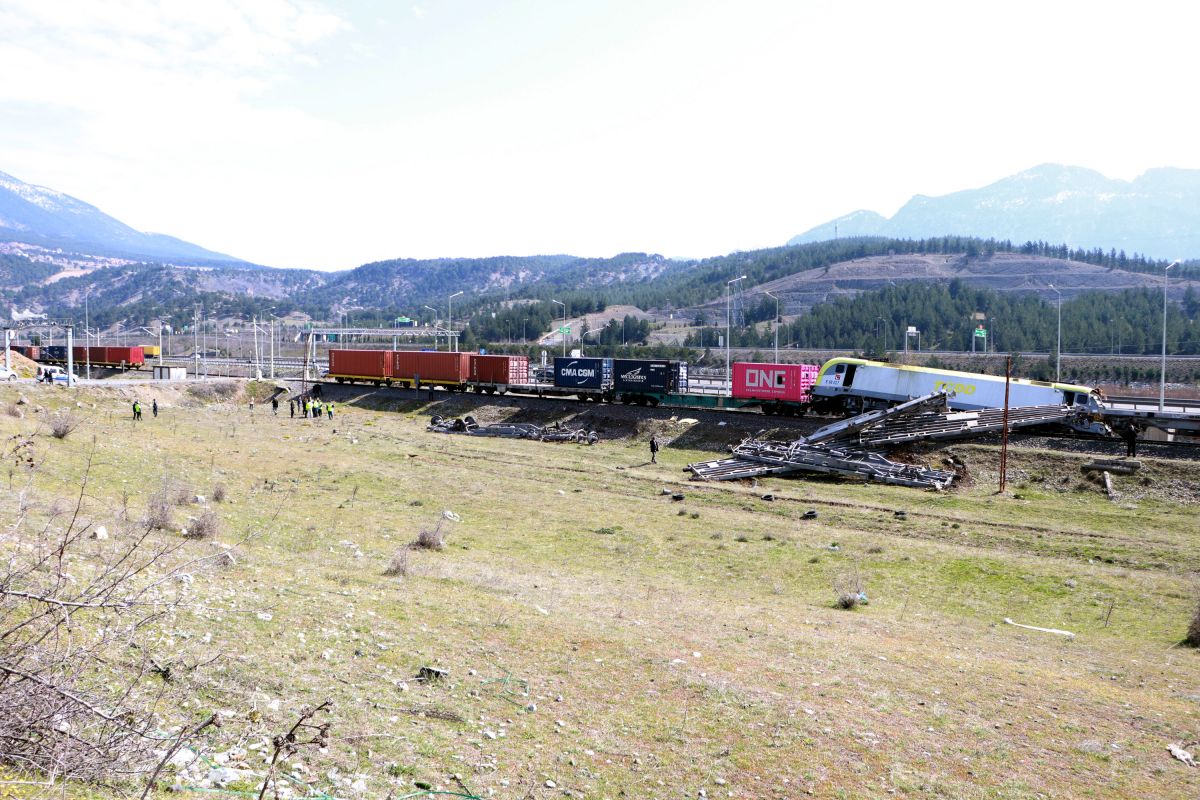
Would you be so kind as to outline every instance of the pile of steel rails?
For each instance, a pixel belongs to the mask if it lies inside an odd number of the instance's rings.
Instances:
[[[964,439],[1002,431],[1006,425],[1004,409],[949,411],[946,392],[938,392],[905,402],[889,409],[868,412],[824,427],[806,437],[789,442],[750,438],[733,448],[731,458],[690,464],[688,468],[698,480],[728,480],[803,472],[812,472],[861,477],[871,481],[922,488],[945,489],[955,479],[954,472],[895,462],[876,452],[877,448],[916,441]],[[1066,406],[1011,407],[1007,413],[1007,428],[1012,429],[1063,422],[1076,413]]]
[[[549,426],[540,426],[529,423],[495,423],[481,426],[471,415],[460,418],[449,418],[435,415],[426,430],[443,433],[456,433],[479,436],[520,439],[549,442],[569,442],[592,445],[600,440],[595,432],[582,429],[563,428],[557,425]]]

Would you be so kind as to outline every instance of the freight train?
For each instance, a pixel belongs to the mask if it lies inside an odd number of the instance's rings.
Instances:
[[[77,365],[89,363],[93,366],[138,369],[144,365],[146,356],[145,348],[141,346],[125,347],[91,346],[72,346],[72,358]],[[67,346],[38,346],[10,345],[10,349],[34,361],[53,364],[67,364]]]
[[[533,381],[526,356],[377,350],[329,350],[329,378],[342,382],[361,382],[408,387],[439,386],[449,390],[495,393],[513,392],[555,396],[572,396],[585,401],[694,407],[757,408],[767,415],[850,414],[888,406],[945,389],[951,409],[964,410],[1003,407],[1006,380],[1002,377],[849,358],[834,358],[823,365],[740,362],[732,364],[732,384],[727,395],[723,390],[705,392],[703,386],[690,384],[687,363],[662,359],[620,359],[589,357],[556,357],[545,381]],[[1096,418],[1101,411],[1099,392],[1085,386],[1013,378],[1008,385],[1010,407],[1068,405]]]

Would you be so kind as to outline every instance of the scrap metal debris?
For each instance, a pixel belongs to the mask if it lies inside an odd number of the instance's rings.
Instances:
[[[595,445],[600,439],[594,431],[583,429],[564,428],[557,424],[549,426],[540,426],[529,423],[512,423],[506,422],[481,425],[471,416],[460,418],[446,418],[435,414],[426,430],[443,433],[457,433],[478,436],[523,439],[547,442],[572,442],[580,444]]]
[[[750,438],[733,448],[731,458],[688,465],[695,478],[707,480],[732,480],[805,471],[863,477],[871,481],[922,488],[944,489],[952,483],[958,473],[895,462],[870,449],[914,441],[966,439],[1002,430],[1006,424],[1004,410],[951,411],[947,405],[948,393],[941,391],[907,401],[889,409],[872,411],[830,424],[805,437],[789,442]],[[1066,406],[1011,407],[1007,413],[1008,429],[1065,422],[1079,413]]]

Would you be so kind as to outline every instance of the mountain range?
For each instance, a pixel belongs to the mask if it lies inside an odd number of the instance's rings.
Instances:
[[[1135,198],[1099,200],[1109,180],[1091,171],[1068,167],[1041,167],[981,189],[938,198],[915,198],[892,221],[863,211],[809,232],[785,246],[695,260],[676,260],[653,254],[629,253],[598,259],[568,255],[381,261],[338,272],[260,267],[168,236],[141,233],[80,200],[0,174],[0,300],[15,318],[33,313],[73,319],[88,297],[93,321],[141,325],[155,319],[187,320],[198,305],[211,316],[237,318],[299,312],[315,319],[386,319],[390,313],[425,315],[427,305],[446,312],[450,294],[467,293],[453,307],[460,314],[494,310],[521,299],[564,301],[578,314],[620,304],[674,313],[676,319],[717,316],[730,276],[745,275],[741,288],[754,292],[766,288],[781,298],[784,313],[794,314],[820,302],[905,281],[961,280],[967,284],[1048,296],[1054,283],[1068,296],[1090,288],[1109,290],[1148,286],[1160,280],[1162,263],[1115,253],[1118,244],[1103,243],[1088,251],[1060,246],[1067,221],[1077,230],[1096,229],[1098,222],[1079,209],[1086,196],[1112,210],[1122,205],[1141,209]],[[1024,214],[1029,232],[1003,229],[993,235],[1012,241],[942,235],[921,239],[877,234],[910,218],[930,228],[986,230],[987,216],[997,221]],[[1193,207],[1200,192],[1199,172],[1160,170],[1142,177],[1139,185],[1162,184],[1173,174],[1178,207]],[[1180,296],[1200,275],[1193,264],[1172,272],[1171,295]],[[1165,190],[1152,193],[1159,212],[1137,211],[1164,219],[1174,211]],[[1046,229],[1047,208],[1071,208],[1057,230]],[[1191,225],[1178,221],[1173,229],[1177,241],[1195,235]]]
[[[842,237],[881,236],[892,238],[928,238],[950,234],[1020,242],[1037,241],[1066,244],[1074,248],[1114,250],[1163,259],[1200,257],[1200,170],[1164,168],[1150,170],[1131,181],[1111,179],[1094,170],[1073,166],[1044,164],[983,187],[935,197],[916,195],[889,219],[869,209],[856,211],[815,227],[791,239],[787,244],[800,244]]]
[[[24,182],[0,171],[0,242],[14,242],[83,254],[139,261],[156,261],[187,264],[247,263],[164,234],[140,232],[101,211],[96,207],[58,191]]]

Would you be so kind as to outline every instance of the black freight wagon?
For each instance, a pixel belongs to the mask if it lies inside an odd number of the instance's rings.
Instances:
[[[611,399],[613,382],[613,360],[609,358],[581,357],[555,357],[554,362],[554,386],[558,388],[576,390],[579,397],[583,399],[602,400]]]
[[[656,405],[668,395],[687,392],[687,364],[682,362],[659,359],[613,359],[613,396],[625,403],[632,403]]]

